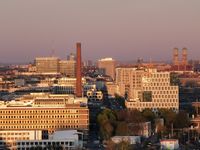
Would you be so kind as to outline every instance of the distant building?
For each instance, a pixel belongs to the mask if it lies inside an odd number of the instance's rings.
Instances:
[[[174,48],[173,53],[173,65],[179,65],[179,52],[178,48]]]
[[[114,59],[110,58],[106,58],[98,60],[98,67],[99,69],[103,69],[104,70],[106,75],[110,76],[114,81],[115,77],[115,73],[116,61]]]
[[[175,150],[179,149],[179,141],[176,139],[163,139],[165,140],[160,140],[161,150]]]
[[[35,59],[36,67],[36,71],[37,73],[46,74],[55,74],[59,73],[64,74],[68,77],[75,77],[76,62],[72,57],[71,55],[70,60],[60,60],[56,57],[39,57]],[[31,71],[29,72],[33,72],[34,71],[33,67],[28,69]]]
[[[120,85],[117,84],[112,82],[106,82],[107,92],[108,90],[108,96],[113,97],[115,97],[115,94],[122,96],[125,96],[125,88],[122,84]]]
[[[185,71],[189,72],[187,71],[192,71],[192,65],[189,65],[188,62],[188,50],[187,48],[183,48],[182,51],[181,56],[182,56],[180,60],[179,55],[179,50],[178,48],[174,48],[173,53],[173,60],[171,68],[168,70],[173,71],[180,71],[185,72]]]
[[[67,60],[71,61],[75,61],[75,54],[73,53],[69,53],[71,54],[67,56]]]
[[[115,137],[111,137],[111,140],[116,144],[118,144],[122,142],[127,142],[132,145],[133,144],[140,144],[141,142],[141,137],[139,136],[113,136]]]
[[[134,133],[132,134],[140,136],[147,138],[150,137],[152,132],[151,127],[151,122],[143,122],[141,123],[137,124],[139,123],[129,123],[128,126],[130,129],[137,128],[139,127],[139,130],[135,131],[133,131]]]
[[[63,60],[59,61],[59,72],[62,74],[64,74],[68,77],[73,77],[74,79],[75,75],[75,68],[76,64],[75,60]]]
[[[37,57],[35,60],[36,63],[37,73],[55,73],[55,74],[59,72],[59,59],[56,57]]]
[[[87,93],[87,97],[89,101],[102,101],[103,99],[103,95],[102,91],[90,90],[88,90]]]
[[[124,84],[125,86],[125,91],[128,95],[128,99],[126,102],[126,107],[129,109],[135,109],[142,110],[147,108],[151,109],[156,110],[160,108],[172,109],[177,111],[179,108],[179,103],[178,86],[171,86],[170,83],[170,73],[168,72],[159,72],[158,73],[156,69],[151,69],[125,68],[117,68],[116,71],[116,80],[117,84]]]
[[[16,87],[20,87],[25,86],[25,82],[26,84],[25,79],[15,79],[14,82]]]

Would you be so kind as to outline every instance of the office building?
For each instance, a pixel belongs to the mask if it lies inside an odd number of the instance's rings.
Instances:
[[[158,73],[156,69],[151,69],[125,68],[117,68],[116,71],[116,82],[119,84],[124,84],[125,86],[125,90],[128,95],[128,99],[126,102],[126,107],[129,109],[137,109],[141,111],[147,108],[155,110],[162,108],[171,109],[178,111],[179,107],[179,105],[178,86],[174,86],[170,85],[170,73],[168,72],[159,72]]]
[[[37,57],[35,60],[36,63],[37,73],[46,74],[44,73],[49,74],[57,74],[59,71],[59,59],[56,57]]]
[[[19,99],[15,99],[17,100],[4,103],[1,103],[0,108],[0,130],[44,130],[51,133],[57,130],[72,129],[83,130],[87,131],[89,124],[89,111],[87,107],[87,98],[76,98],[72,95],[56,94],[57,95],[42,93],[38,93],[36,94],[26,95]]]
[[[74,60],[63,60],[59,61],[59,72],[62,74],[67,75],[65,76],[70,77],[74,78],[75,77],[75,73],[76,63]]]
[[[98,61],[98,67],[99,69],[103,69],[103,70],[105,74],[106,75],[110,76],[114,81],[115,79],[115,73],[116,61],[114,59],[110,58],[104,58],[99,60]]]

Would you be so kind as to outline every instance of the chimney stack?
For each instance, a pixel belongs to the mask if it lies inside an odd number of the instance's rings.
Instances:
[[[82,74],[81,68],[82,70],[81,63],[81,43],[76,43],[77,52],[76,53],[76,97],[82,97],[82,77],[81,72]]]

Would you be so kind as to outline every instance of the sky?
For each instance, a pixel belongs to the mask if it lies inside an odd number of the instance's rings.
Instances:
[[[173,47],[178,47],[180,50],[184,47],[188,47],[189,59],[200,59],[200,0],[0,0],[0,63],[10,63],[17,62],[21,63],[28,62],[33,62],[34,58],[40,56],[57,56],[62,59],[66,59],[68,54],[75,51],[76,42],[81,42],[83,59],[92,60],[97,60],[104,57],[112,57],[117,60],[126,61],[135,60],[140,57],[146,60],[171,60]]]

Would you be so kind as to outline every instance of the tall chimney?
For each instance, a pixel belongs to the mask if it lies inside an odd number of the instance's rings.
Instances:
[[[76,43],[77,52],[76,56],[77,54],[76,59],[76,97],[82,97],[82,82],[81,67],[82,69],[81,64],[81,43]]]

